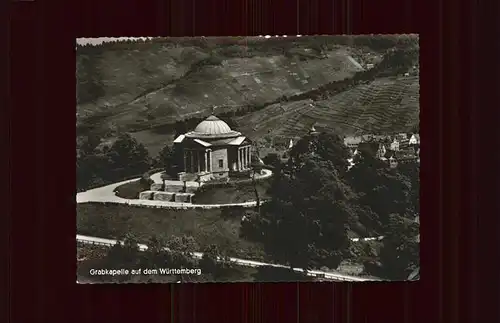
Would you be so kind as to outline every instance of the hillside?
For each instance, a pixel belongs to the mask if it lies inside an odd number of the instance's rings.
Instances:
[[[206,38],[167,38],[150,41],[108,43],[98,46],[77,46],[77,124],[87,126],[101,124],[106,128],[134,131],[187,118],[204,113],[214,105],[220,106],[223,112],[243,107],[264,105],[281,97],[309,91],[327,83],[351,77],[369,63],[377,63],[386,49],[397,43],[399,36],[388,36],[376,42],[371,38],[360,36],[355,37],[331,36],[260,39],[256,37]]]
[[[417,76],[381,78],[367,84],[362,84],[324,100],[315,101],[309,100],[304,100],[271,105],[259,111],[234,119],[242,131],[252,137],[257,138],[269,135],[276,137],[300,137],[308,131],[313,123],[319,131],[331,131],[343,135],[352,135],[362,133],[390,133],[410,131],[419,124],[419,80]]]
[[[380,132],[406,131],[418,125],[418,38],[411,36],[314,36],[264,39],[258,37],[204,38],[157,38],[152,41],[105,43],[99,46],[77,46],[77,138],[93,132],[110,143],[118,132],[128,132],[147,147],[152,157],[166,144],[170,144],[181,122],[181,132],[192,128],[216,106],[218,115],[249,136],[255,138],[271,135],[277,139],[301,136],[314,122],[319,130],[333,130],[340,134],[349,134],[361,131]],[[409,71],[411,76],[402,76]]]

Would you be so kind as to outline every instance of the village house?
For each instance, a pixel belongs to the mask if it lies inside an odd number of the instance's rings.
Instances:
[[[394,151],[398,151],[399,149],[399,141],[395,138],[394,138],[390,145],[390,150]]]
[[[412,134],[409,140],[409,144],[412,145],[420,145],[420,138],[419,134]]]
[[[385,145],[375,142],[372,141],[368,142],[363,142],[358,145],[357,151],[369,153],[371,155],[377,157],[375,158],[380,158],[384,156],[386,152],[386,150]]]
[[[352,157],[348,160],[350,169],[354,164],[354,156],[358,154],[361,151],[366,152],[388,163],[391,168],[394,168],[402,162],[406,162],[410,160],[415,160],[416,157],[419,162],[420,144],[420,139],[418,134],[412,134],[400,133],[392,136],[382,135],[373,135],[349,136],[344,138],[344,144],[350,148],[351,154]]]
[[[408,148],[409,146],[409,141],[408,134],[404,133],[400,133],[400,134],[395,135],[395,141],[396,139],[399,143],[399,150],[404,150]]]
[[[411,151],[413,150],[420,145],[420,139],[419,134],[413,134],[409,135],[402,133],[394,136],[392,141],[390,145],[390,149],[396,151],[407,151],[405,150]]]
[[[363,142],[363,138],[360,136],[349,136],[344,138],[344,143],[347,147],[352,149],[356,149],[361,142]]]

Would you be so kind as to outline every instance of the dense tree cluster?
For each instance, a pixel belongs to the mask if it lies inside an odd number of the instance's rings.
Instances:
[[[149,176],[145,173],[152,167],[155,169],[164,169],[168,176],[175,177],[181,169],[182,151],[171,145],[165,145],[155,158],[151,158],[146,148],[129,134],[125,133],[119,135],[111,145],[104,145],[100,137],[93,135],[81,136],[80,140],[77,144],[77,189],[81,190],[122,180],[132,177],[139,177],[145,175],[141,179],[148,188],[150,183]]]
[[[273,167],[274,173],[268,193],[272,200],[254,209],[228,209],[221,212],[222,217],[243,218],[241,233],[244,238],[263,243],[266,252],[274,261],[306,269],[323,267],[336,268],[351,252],[349,234],[353,233],[362,236],[385,235],[376,261],[365,261],[366,271],[375,275],[392,279],[404,277],[418,265],[418,225],[413,221],[419,213],[419,163],[412,161],[402,163],[395,169],[390,168],[383,162],[366,152],[360,151],[356,159],[356,163],[349,171],[347,163],[350,153],[338,136],[331,134],[308,134],[297,142],[289,153],[289,160],[283,164],[277,154],[264,159]],[[95,185],[101,182],[118,180],[128,175],[136,175],[149,169],[151,161],[145,148],[129,135],[123,134],[109,147],[101,146],[100,138],[88,137],[79,144],[77,166],[79,185]],[[153,255],[146,261],[167,261],[184,266],[193,265],[192,251],[199,250],[197,244],[190,237],[173,238],[164,243],[154,239],[150,242],[151,252],[165,245],[171,250],[166,256],[163,251]],[[216,246],[209,246],[204,250],[205,256],[199,262],[216,278],[230,268],[231,261],[220,261],[228,255],[220,255]],[[115,247],[108,256],[111,261],[117,257],[126,264],[136,256],[130,246],[137,242],[128,237],[129,244]],[[156,166],[172,168],[175,152],[171,147],[165,147],[156,158]],[[151,253],[143,253],[140,258]]]
[[[264,40],[254,37],[159,37],[148,39],[139,38],[137,39],[124,39],[112,42],[105,42],[99,45],[87,44],[77,44],[78,53],[100,52],[104,50],[115,50],[134,49],[139,45],[144,46],[144,49],[150,49],[156,45],[175,46],[181,45],[188,47],[192,46],[205,49],[223,48],[229,52],[238,52],[243,48],[247,47],[255,48],[261,51],[266,51],[272,48],[290,45],[315,46],[332,44],[365,47],[379,51],[384,51],[392,47],[418,45],[418,36],[409,34],[407,35],[353,35],[348,37],[339,35],[335,36],[330,35],[326,36],[290,37],[285,38],[281,37],[274,37]]]
[[[242,232],[248,238],[264,243],[267,252],[278,262],[305,269],[323,266],[335,269],[343,259],[349,257],[350,246],[349,231],[362,236],[387,235],[379,254],[381,266],[389,277],[406,274],[418,261],[418,243],[413,243],[418,232],[414,219],[418,213],[419,193],[418,163],[409,163],[398,169],[390,169],[386,164],[372,156],[362,153],[356,165],[348,172],[347,167],[348,150],[337,136],[329,134],[311,134],[301,139],[292,149],[287,163],[277,166],[270,192],[272,198],[271,202],[263,205],[259,211],[245,216],[249,219],[243,222]],[[274,158],[270,162],[278,165],[278,161]],[[383,276],[379,271],[377,276]]]
[[[175,145],[170,145],[166,144],[162,149],[154,160],[154,165],[156,168],[160,168],[164,169],[167,175],[172,178],[177,178],[177,175],[182,169],[183,154],[182,149]]]
[[[102,145],[101,138],[92,135],[83,138],[77,145],[77,190],[83,190],[90,187],[102,185],[132,176],[139,176],[149,170],[151,166],[151,159],[146,148],[127,133],[120,135],[110,146]]]

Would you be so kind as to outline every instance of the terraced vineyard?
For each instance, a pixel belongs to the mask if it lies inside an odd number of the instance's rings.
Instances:
[[[160,89],[120,107],[123,117],[113,117],[114,122],[121,124],[140,122],[152,123],[144,116],[148,115],[156,122],[170,122],[193,116],[215,105],[227,107],[228,111],[247,105],[258,105],[273,101],[283,96],[288,96],[308,91],[323,84],[351,77],[361,69],[346,57],[332,53],[332,57],[325,59],[316,59],[299,64],[294,61],[281,56],[256,58],[240,58],[227,60],[220,66],[208,66],[197,72],[184,77],[175,83]],[[147,111],[143,107],[150,107]]]
[[[155,156],[165,144],[171,144],[177,121],[183,121],[185,125],[206,116],[214,105],[222,118],[230,118],[236,124],[235,128],[251,138],[274,145],[279,141],[288,142],[290,138],[302,136],[314,124],[319,131],[332,131],[343,135],[370,132],[410,131],[419,123],[418,76],[390,78],[386,75],[418,74],[418,50],[412,47],[406,50],[389,50],[399,40],[382,38],[324,39],[305,37],[289,41],[277,40],[250,42],[246,38],[221,40],[195,39],[160,40],[150,43],[107,45],[100,48],[84,48],[77,55],[78,94],[77,119],[77,134],[82,137],[92,133],[112,141],[117,132],[129,132]],[[376,63],[373,68],[363,69],[368,63]],[[358,41],[360,46],[351,46]]]
[[[258,137],[266,133],[271,133],[275,136],[280,136],[293,138],[305,134],[314,123],[318,131],[334,132],[343,135],[351,135],[363,133],[389,133],[410,131],[414,127],[419,124],[419,81],[418,76],[408,76],[410,77],[386,78],[378,79],[368,84],[360,85],[350,90],[343,92],[328,99],[314,102],[307,100],[270,106],[260,111],[236,119],[237,124],[248,124],[255,125],[251,130],[248,126],[245,133]]]
[[[305,122],[305,115],[314,108],[312,100],[301,100],[303,101],[292,102],[284,104],[274,104],[269,106],[264,109],[255,112],[241,117],[235,118],[234,121],[238,126],[238,130],[255,139],[266,135],[277,136],[281,135],[281,130],[288,124],[293,125],[293,122]],[[310,122],[306,128],[302,128],[299,126],[297,130],[302,130],[307,131],[311,126]],[[302,135],[301,131],[297,131],[297,136]]]
[[[306,92],[328,83],[349,78],[363,69],[350,55],[375,57],[379,54],[368,51],[364,52],[341,45],[330,46],[318,53],[313,41],[306,38],[268,50],[258,43],[225,47],[202,46],[202,44],[163,43],[126,45],[116,48],[84,49],[81,53],[77,51],[77,85],[78,92],[77,119],[80,125],[102,123],[104,128],[126,131],[138,131],[164,124],[199,116],[207,113],[213,105],[220,106],[219,113],[236,110],[248,106],[258,106],[271,103],[284,96],[291,96]]]

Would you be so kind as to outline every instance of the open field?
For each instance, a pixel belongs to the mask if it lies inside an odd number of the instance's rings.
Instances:
[[[221,217],[221,209],[198,210],[194,209],[186,210],[172,210],[145,208],[111,204],[84,203],[77,205],[77,234],[119,239],[129,232],[136,234],[142,243],[146,242],[154,235],[161,237],[167,237],[185,235],[193,236],[201,250],[211,244],[216,244],[222,252],[226,252],[235,257],[244,257],[256,260],[265,260],[263,250],[260,244],[249,242],[239,237],[239,233],[241,225],[241,217]]]

